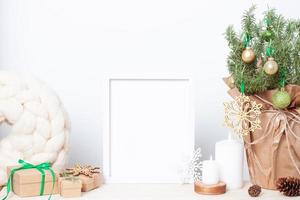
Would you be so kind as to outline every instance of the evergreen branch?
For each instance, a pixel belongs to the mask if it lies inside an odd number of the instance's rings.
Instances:
[[[236,32],[234,30],[233,26],[228,26],[225,33],[225,37],[228,42],[228,45],[232,48],[233,48],[240,43],[240,41],[238,37],[237,36]]]
[[[226,30],[225,35],[230,51],[227,61],[228,69],[235,81],[236,86],[239,87],[241,81],[244,81],[246,85],[246,93],[248,94],[259,93],[271,89],[277,88],[280,80],[279,73],[271,76],[266,74],[261,66],[266,62],[266,50],[268,46],[268,43],[264,37],[265,30],[271,30],[274,34],[271,40],[272,42],[272,46],[275,50],[273,57],[274,57],[280,68],[285,68],[286,72],[285,80],[287,84],[296,84],[300,85],[300,20],[287,19],[276,13],[275,9],[270,9],[265,12],[263,20],[256,22],[254,14],[255,6],[252,6],[251,8],[244,12],[242,19],[242,34],[237,34],[233,27],[229,26]],[[255,51],[257,59],[253,64],[245,64],[240,57],[244,49],[242,42],[246,33],[251,36],[251,46]]]
[[[244,33],[248,33],[248,34],[252,33],[255,29],[255,17],[254,12],[256,8],[256,6],[254,5],[252,6],[251,6],[249,10],[245,11],[242,19],[242,28],[244,32]]]

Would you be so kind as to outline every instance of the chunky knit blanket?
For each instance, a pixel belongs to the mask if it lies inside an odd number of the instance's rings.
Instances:
[[[45,162],[51,162],[54,169],[61,169],[65,164],[68,147],[68,139],[70,128],[68,118],[59,99],[53,91],[42,82],[34,78],[5,71],[0,71],[0,124],[7,123],[10,127],[10,134],[5,137],[0,131],[0,186],[5,185],[7,180],[6,171],[6,166],[15,166],[20,158],[34,164]]]

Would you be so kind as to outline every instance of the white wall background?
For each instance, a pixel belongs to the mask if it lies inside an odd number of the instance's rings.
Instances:
[[[193,0],[47,0],[0,0],[0,69],[19,70],[31,73],[45,81],[57,91],[64,103],[71,117],[72,127],[70,163],[85,163],[102,164],[101,152],[102,116],[103,86],[101,82],[104,74],[111,73],[124,74],[175,74],[186,73],[193,74],[196,79],[196,136],[197,145],[202,147],[205,159],[213,152],[215,142],[226,137],[228,130],[223,127],[223,102],[229,99],[226,92],[226,88],[221,78],[227,75],[226,60],[228,49],[223,34],[227,25],[234,24],[238,28],[243,11],[253,4],[257,4],[259,14],[269,6],[274,7],[281,13],[289,17],[300,18],[299,14],[300,0],[261,0],[253,1],[247,0],[239,1],[233,0],[221,1],[213,0],[207,1]]]

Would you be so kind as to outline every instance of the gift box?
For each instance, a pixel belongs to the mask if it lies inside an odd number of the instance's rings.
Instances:
[[[272,103],[272,97],[276,90],[269,90],[260,94],[250,96],[250,99],[262,104],[260,119],[261,123],[261,129],[257,129],[244,137],[244,143],[251,182],[267,189],[276,189],[276,180],[281,177],[293,176],[294,177],[300,178],[300,99],[300,86],[294,85],[286,85],[286,91],[292,96],[292,101],[288,108],[284,110],[276,109]],[[240,96],[240,91],[236,88],[232,88],[229,92],[232,97]]]
[[[80,165],[78,164],[74,166],[66,169],[65,174],[77,177],[82,181],[82,192],[86,192],[94,189],[99,187],[103,184],[104,180],[101,169],[99,167],[95,167],[90,165]]]
[[[30,169],[25,169],[19,170],[15,172],[12,178],[12,186],[13,192],[17,195],[21,197],[25,197],[40,196],[41,192],[42,180],[42,175],[40,171],[34,168]],[[58,194],[58,190],[57,179],[58,176],[56,172],[55,175],[54,188],[53,186],[53,182],[52,173],[48,170],[44,170],[45,174],[45,178],[43,195]],[[13,169],[19,168],[21,166],[13,166],[7,168],[7,173],[8,177]]]
[[[82,182],[82,192],[87,192],[99,187],[103,184],[103,177],[101,173],[94,173],[91,177],[84,175],[80,175],[78,176]]]
[[[58,187],[60,195],[65,198],[69,198],[80,197],[81,195],[82,181],[77,177],[60,177],[58,183],[59,187]]]

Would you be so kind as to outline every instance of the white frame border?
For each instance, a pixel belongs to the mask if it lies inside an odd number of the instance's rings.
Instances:
[[[158,183],[153,181],[143,180],[126,180],[115,177],[111,177],[111,168],[110,164],[111,156],[111,137],[110,139],[111,125],[111,102],[110,104],[111,96],[111,81],[116,80],[185,80],[189,82],[190,106],[189,112],[190,114],[190,123],[191,123],[189,131],[193,133],[194,137],[193,138],[193,143],[195,146],[195,107],[194,102],[195,96],[193,76],[189,75],[138,75],[134,75],[106,75],[104,78],[104,94],[103,109],[104,113],[103,122],[103,153],[103,173],[106,183]],[[162,183],[181,183],[177,181],[168,181],[166,182],[159,182]],[[194,149],[194,145],[192,148]]]

